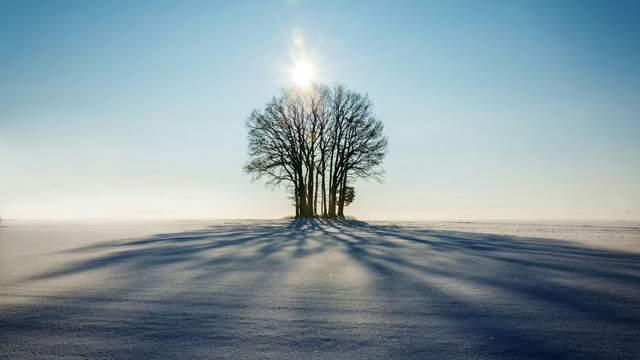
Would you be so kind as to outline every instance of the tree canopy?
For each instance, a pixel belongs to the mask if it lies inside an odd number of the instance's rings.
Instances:
[[[373,105],[367,96],[348,89],[341,85],[330,87],[323,85],[315,85],[307,89],[292,88],[283,90],[260,110],[254,110],[247,121],[249,146],[249,159],[243,169],[255,179],[265,179],[268,184],[275,186],[282,185],[293,193],[296,212],[296,217],[344,217],[344,207],[353,200],[355,192],[349,184],[358,178],[380,180],[383,173],[382,163],[387,149],[387,139],[383,132],[383,123],[373,115]]]

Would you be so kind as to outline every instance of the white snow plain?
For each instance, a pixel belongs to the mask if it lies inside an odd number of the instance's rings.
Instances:
[[[240,221],[133,223],[55,223],[9,222],[0,228],[0,358],[7,359],[365,359],[640,359],[640,225],[620,224],[414,223],[264,220]]]

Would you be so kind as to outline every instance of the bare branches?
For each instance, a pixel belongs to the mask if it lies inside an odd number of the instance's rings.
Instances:
[[[273,98],[262,111],[254,110],[247,121],[249,146],[248,150],[249,160],[243,169],[256,180],[265,178],[268,185],[277,186],[283,184],[294,191],[297,216],[343,216],[343,209],[354,197],[354,188],[346,184],[357,178],[380,180],[383,173],[382,163],[386,154],[387,140],[383,133],[383,125],[372,113],[373,105],[367,96],[352,91],[340,85],[332,88],[316,84],[311,90],[303,91],[293,89],[283,90],[279,97]],[[318,187],[321,187],[321,214],[318,214]]]

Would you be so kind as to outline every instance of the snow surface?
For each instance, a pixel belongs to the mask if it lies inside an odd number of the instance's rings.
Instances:
[[[202,358],[260,359],[640,359],[640,227],[628,224],[409,223],[298,221],[268,221],[165,222],[161,223],[9,223],[0,229],[0,358],[141,359]]]

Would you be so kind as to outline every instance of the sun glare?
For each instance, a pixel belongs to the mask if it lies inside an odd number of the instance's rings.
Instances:
[[[296,86],[304,88],[308,87],[312,84],[315,79],[315,70],[313,65],[309,61],[302,59],[298,59],[300,60],[295,61],[292,67],[291,72],[291,76],[293,81]]]

